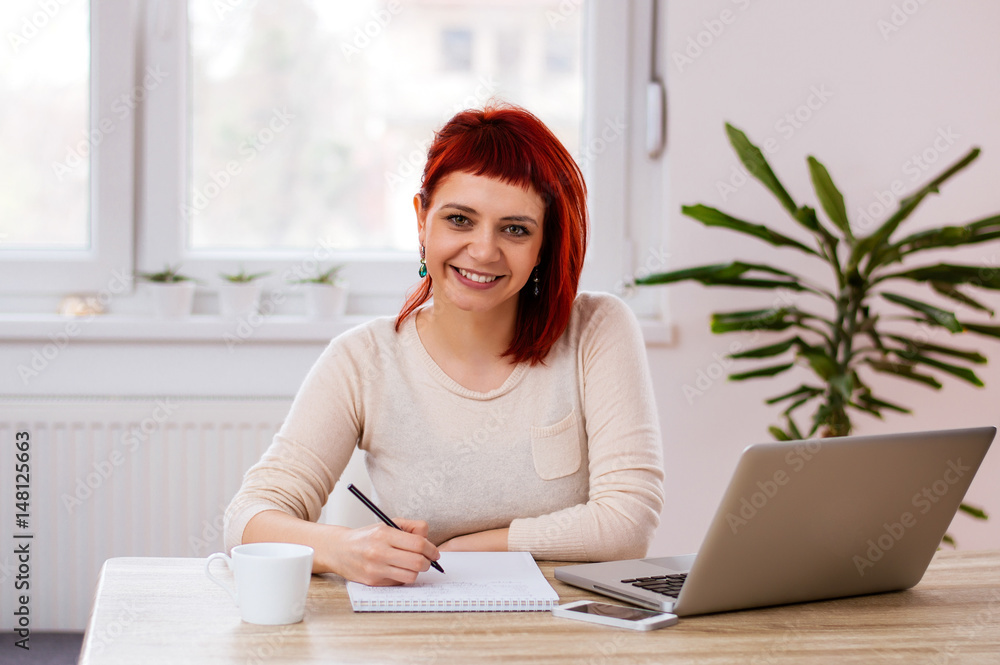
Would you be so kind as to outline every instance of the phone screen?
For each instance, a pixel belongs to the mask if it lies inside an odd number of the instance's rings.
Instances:
[[[611,617],[631,621],[639,621],[653,617],[660,616],[664,613],[654,611],[602,603],[591,603],[566,609],[575,612]]]

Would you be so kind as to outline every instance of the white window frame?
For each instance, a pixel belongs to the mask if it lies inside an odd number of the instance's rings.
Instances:
[[[615,292],[633,268],[634,245],[648,246],[661,229],[643,216],[641,234],[629,229],[628,219],[633,199],[647,203],[655,199],[663,187],[650,187],[650,182],[665,182],[655,164],[634,149],[645,140],[645,86],[652,60],[648,49],[635,56],[637,42],[644,49],[652,48],[648,35],[653,0],[588,0],[585,11],[584,61],[586,88],[583,165],[590,193],[592,231],[582,288]],[[269,271],[273,274],[264,280],[265,289],[287,289],[284,275],[318,259],[346,265],[343,275],[350,285],[351,303],[349,310],[358,313],[396,312],[406,291],[417,281],[416,227],[413,252],[336,252],[320,245],[307,252],[268,253],[254,252],[223,253],[185,252],[182,210],[186,197],[185,164],[187,108],[185,77],[169,76],[149,97],[143,124],[142,187],[138,263],[140,270],[157,270],[168,264],[182,264],[185,272],[209,284],[218,283],[218,273],[246,268],[249,272]],[[173,72],[188,72],[186,2],[162,3],[146,25],[146,66]],[[645,314],[657,315],[657,306],[642,305]],[[564,3],[566,11],[580,11],[578,3]],[[636,171],[645,170],[647,177],[636,179]],[[621,135],[614,133],[617,127],[625,127]]]
[[[133,297],[122,293],[120,277],[178,264],[203,282],[202,293],[214,291],[221,273],[240,269],[272,272],[263,284],[266,290],[285,293],[290,289],[283,275],[321,261],[347,264],[344,274],[350,285],[349,313],[364,315],[394,313],[416,280],[417,252],[334,252],[320,245],[307,252],[185,253],[182,208],[186,197],[187,47],[186,1],[182,0],[92,0],[92,126],[116,98],[142,88],[144,102],[105,138],[92,155],[92,249],[84,252],[44,252],[0,253],[0,308],[9,311],[51,311],[52,296],[114,290],[114,312],[146,312],[142,291]],[[657,0],[588,0],[585,7],[584,60],[585,92],[581,160],[589,191],[591,237],[580,288],[619,293],[630,275],[665,267],[666,159],[661,155],[650,156],[645,145],[649,116],[646,105],[646,84],[655,78],[655,25]],[[625,295],[636,312],[647,321],[647,341],[668,341],[668,321],[665,289],[647,289]],[[559,12],[582,11],[576,0],[560,4]],[[299,306],[286,306],[276,312],[295,313]],[[144,86],[144,79],[156,78],[155,86]],[[653,123],[666,126],[662,116]]]
[[[127,277],[133,267],[133,230],[135,113],[130,112],[120,119],[111,106],[125,97],[134,98],[137,43],[137,16],[134,0],[90,0],[91,61],[89,119],[90,180],[88,219],[90,226],[90,247],[82,250],[0,250],[0,292],[8,302],[13,297],[48,296],[122,289],[120,274]]]

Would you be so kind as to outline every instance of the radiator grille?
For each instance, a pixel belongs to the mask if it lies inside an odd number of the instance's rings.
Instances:
[[[205,399],[164,397],[136,399],[82,399],[6,400],[0,404],[0,592],[0,626],[5,632],[13,627],[17,561],[14,554],[14,534],[31,534],[30,604],[32,630],[82,630],[86,624],[100,567],[106,558],[122,556],[202,557],[222,548],[222,513],[241,483],[243,475],[267,447],[289,409],[290,399]],[[15,521],[15,433],[30,433],[30,515],[28,529],[18,528]]]

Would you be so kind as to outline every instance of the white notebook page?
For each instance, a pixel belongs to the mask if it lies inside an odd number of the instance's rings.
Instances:
[[[415,582],[408,585],[385,587],[371,587],[355,582],[348,582],[347,586],[353,609],[358,612],[371,611],[533,611],[550,609],[559,603],[558,595],[547,581],[530,554],[526,552],[443,552],[439,562],[445,571],[444,575],[432,568],[419,574]]]

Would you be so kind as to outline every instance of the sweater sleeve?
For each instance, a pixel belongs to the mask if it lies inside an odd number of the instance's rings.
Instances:
[[[508,549],[529,552],[541,559],[596,561],[645,557],[663,506],[662,442],[644,343],[637,320],[625,303],[611,296],[602,296],[601,303],[582,332],[579,349],[583,380],[582,393],[589,459],[589,487],[587,503],[538,517],[512,520],[508,536]]]
[[[240,489],[230,503],[225,514],[225,551],[241,543],[244,530],[251,518],[264,510],[279,510],[304,520],[317,521],[330,493],[350,459],[360,435],[363,419],[360,395],[364,370],[351,348],[359,340],[359,333],[349,332],[331,343],[312,367],[296,395],[287,418],[260,460],[246,472]]]

